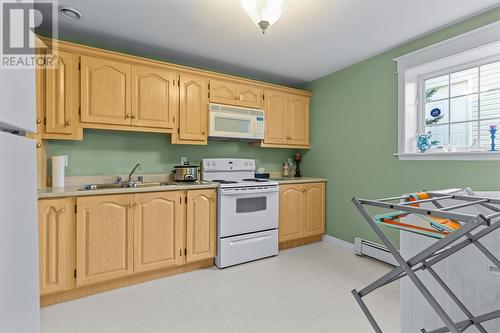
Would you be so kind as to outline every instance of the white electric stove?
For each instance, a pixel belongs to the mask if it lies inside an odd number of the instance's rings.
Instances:
[[[255,161],[251,159],[203,159],[202,164],[202,180],[216,182],[220,184],[218,191],[217,256],[215,262],[218,267],[222,268],[278,254],[278,227],[279,189],[278,182],[254,178]]]

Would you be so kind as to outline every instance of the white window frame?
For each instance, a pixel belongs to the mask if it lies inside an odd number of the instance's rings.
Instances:
[[[417,132],[422,133],[425,129],[425,113],[423,109],[424,103],[424,82],[426,78],[434,77],[465,69],[482,65],[500,60],[500,21],[483,27],[394,59],[397,63],[398,72],[398,152],[394,155],[401,160],[500,160],[500,152],[476,151],[466,151],[448,152],[431,150],[425,153],[417,152],[415,136]],[[500,130],[499,132],[498,146],[500,146]]]

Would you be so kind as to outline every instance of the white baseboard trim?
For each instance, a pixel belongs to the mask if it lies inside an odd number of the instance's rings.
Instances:
[[[325,234],[323,236],[323,241],[327,242],[335,246],[351,252],[353,252],[353,244],[344,240]]]

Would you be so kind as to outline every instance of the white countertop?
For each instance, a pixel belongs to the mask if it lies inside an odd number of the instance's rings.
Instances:
[[[150,192],[172,191],[183,190],[191,190],[202,189],[217,188],[219,184],[213,183],[208,183],[206,184],[168,185],[128,188],[114,188],[90,190],[79,190],[83,187],[79,185],[66,186],[62,188],[46,188],[38,190],[38,198],[44,198],[66,197],[83,196],[102,195],[113,194],[139,193]]]
[[[207,183],[205,184],[189,184],[167,185],[129,188],[114,188],[90,190],[81,190],[82,185],[70,185],[60,188],[45,188],[38,190],[38,199],[48,198],[67,197],[99,195],[120,194],[133,193],[156,192],[167,191],[204,189],[214,188],[218,188],[218,183]],[[293,177],[291,178],[270,178],[281,184],[307,183],[320,182],[327,182],[326,178],[305,177],[297,178]]]

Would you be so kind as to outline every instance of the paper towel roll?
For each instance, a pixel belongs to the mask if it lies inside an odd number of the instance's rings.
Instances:
[[[65,156],[53,156],[52,159],[52,187],[64,187],[65,185]]]

